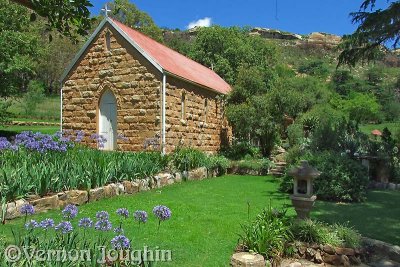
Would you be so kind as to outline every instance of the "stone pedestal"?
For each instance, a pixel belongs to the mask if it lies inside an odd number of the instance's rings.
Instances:
[[[301,220],[308,219],[309,217],[309,215],[312,208],[317,197],[316,196],[308,197],[303,197],[292,195],[290,197],[292,201],[292,203],[296,211],[298,219],[303,219]]]
[[[261,255],[247,252],[239,252],[241,253],[236,253],[231,257],[231,261],[230,266],[235,267],[265,267],[266,265],[264,258]]]

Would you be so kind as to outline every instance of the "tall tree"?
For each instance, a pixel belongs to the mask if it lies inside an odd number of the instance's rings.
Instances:
[[[35,20],[37,15],[47,18],[47,25],[49,30],[54,29],[58,30],[62,34],[75,40],[79,36],[84,36],[91,28],[92,19],[90,15],[89,7],[93,7],[89,0],[73,0],[75,1],[67,0],[11,0],[34,11],[31,15],[31,20]],[[10,19],[13,23],[15,20]],[[15,18],[14,16],[9,18]]]
[[[146,13],[138,9],[134,4],[129,2],[129,0],[115,0],[115,2],[110,4],[112,12],[110,16],[127,25],[140,31],[158,41],[163,43],[163,38],[162,31],[154,22],[152,18]]]
[[[397,48],[400,41],[400,1],[390,1],[389,7],[386,9],[376,9],[376,0],[364,0],[358,12],[351,13],[353,24],[360,24],[353,34],[345,36],[341,46],[344,50],[339,57],[339,65],[346,64],[354,67],[357,62],[375,60],[382,46],[389,43],[392,43],[393,48]]]

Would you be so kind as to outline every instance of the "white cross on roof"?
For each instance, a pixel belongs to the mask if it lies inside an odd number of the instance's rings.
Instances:
[[[106,3],[104,7],[104,8],[101,9],[102,12],[103,10],[105,17],[108,17],[108,12],[112,12],[110,11],[112,10],[108,9],[108,3]]]

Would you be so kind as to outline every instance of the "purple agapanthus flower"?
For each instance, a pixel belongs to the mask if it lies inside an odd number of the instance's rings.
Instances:
[[[119,250],[126,249],[130,248],[130,240],[126,237],[123,235],[118,235],[111,240],[111,244],[114,249]]]
[[[66,219],[70,220],[76,217],[78,213],[78,208],[74,205],[70,204],[66,206],[62,212],[64,219]]]
[[[153,213],[160,221],[164,221],[169,219],[170,218],[172,214],[171,210],[167,207],[165,206],[159,205],[153,208]]]
[[[66,221],[64,221],[60,223],[56,226],[55,225],[55,230],[58,232],[62,232],[63,234],[67,234],[73,231],[73,227],[71,223],[72,222]]]
[[[78,226],[82,228],[91,228],[93,225],[93,221],[89,218],[83,218],[79,220]]]
[[[105,143],[107,142],[107,139],[103,136],[99,134],[92,134],[90,137],[90,139],[96,141],[96,144],[97,142],[99,148],[103,148]]]
[[[54,225],[54,220],[50,218],[49,218],[42,220],[39,224],[39,226],[45,230],[49,230],[49,229],[54,227],[55,223]]]
[[[12,146],[11,142],[8,141],[7,138],[3,137],[0,137],[0,151],[3,150],[10,149],[11,145]]]
[[[121,234],[125,233],[124,232],[123,228],[119,227],[115,227],[117,228],[114,228],[114,233]]]
[[[105,211],[100,211],[96,213],[96,218],[99,220],[108,220],[109,218],[109,213]]]
[[[105,220],[100,220],[95,223],[95,229],[99,231],[108,231],[112,230],[112,223],[107,219],[103,219]]]
[[[25,222],[25,227],[27,230],[31,230],[39,227],[39,223],[38,225],[37,221],[33,220],[28,221],[26,224]]]
[[[125,208],[120,208],[118,209],[117,209],[116,213],[122,217],[126,218],[125,219],[129,217],[129,211]]]
[[[30,204],[23,204],[20,209],[20,213],[23,214],[28,215],[32,215],[36,212],[35,211],[34,207]]]
[[[136,212],[135,210],[133,217],[134,215],[134,219],[140,223],[146,223],[148,219],[148,215],[146,211],[138,210]]]

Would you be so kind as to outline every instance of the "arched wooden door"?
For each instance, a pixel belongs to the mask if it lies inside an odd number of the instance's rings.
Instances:
[[[117,147],[117,104],[115,96],[111,90],[107,90],[102,94],[99,106],[99,134],[103,136],[106,140],[103,150],[115,150]]]

